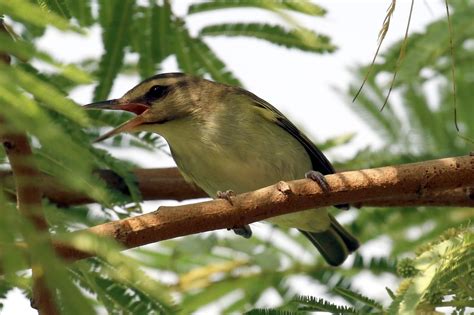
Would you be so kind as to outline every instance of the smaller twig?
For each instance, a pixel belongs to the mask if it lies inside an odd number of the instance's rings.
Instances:
[[[355,102],[362,90],[365,85],[374,67],[376,59],[379,53],[382,44],[388,31],[390,26],[391,18],[395,10],[396,4],[396,0],[392,0],[392,1],[388,9],[387,8],[387,13],[384,19],[383,23],[382,28],[379,32],[378,39],[378,43],[376,51],[374,55],[370,66],[367,72],[359,89],[356,93],[352,101],[353,102]]]
[[[455,73],[455,56],[453,40],[454,33],[453,32],[452,25],[449,8],[447,0],[445,0],[445,4],[448,24],[450,52],[451,64],[450,68],[451,68],[452,85],[453,105],[453,113],[454,123],[458,136],[467,142],[474,143],[474,140],[465,135],[460,133],[460,129],[458,124],[457,105],[457,89]]]
[[[399,57],[398,57],[393,76],[390,87],[380,111],[383,111],[388,101],[394,86],[399,69],[402,62],[405,57],[407,44],[408,44],[408,37],[414,5],[414,0],[412,0],[410,9],[409,16],[403,41],[400,50]]]
[[[455,127],[458,133],[459,133],[460,130],[458,125],[457,112],[456,82],[455,73],[455,64],[453,38],[452,24],[451,21],[449,8],[447,0],[445,0],[445,4],[448,24],[449,36],[450,51],[451,63],[452,88],[453,100],[453,107],[454,121]]]

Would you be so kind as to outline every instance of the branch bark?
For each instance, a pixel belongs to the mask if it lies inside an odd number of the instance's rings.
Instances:
[[[42,213],[41,201],[42,197],[41,190],[35,185],[39,173],[34,165],[31,149],[29,145],[28,138],[23,134],[18,134],[4,133],[0,132],[2,142],[14,174],[14,178],[17,194],[17,207],[19,211],[26,219],[31,221],[38,232],[48,233],[48,225]],[[54,303],[54,299],[49,288],[47,287],[42,268],[40,263],[36,263],[35,257],[31,257],[32,262],[33,294],[33,306],[37,308],[40,315],[47,314],[59,314]],[[33,243],[28,245],[34,246]]]
[[[48,233],[48,224],[44,217],[42,210],[42,191],[37,185],[37,180],[40,175],[35,165],[28,139],[25,133],[12,132],[7,122],[0,116],[0,137],[11,167],[16,190],[17,207],[22,216],[29,220],[39,232]],[[34,256],[30,258],[32,259],[33,296],[33,302],[40,315],[50,315],[59,314],[54,303],[54,299],[46,283],[41,265]],[[9,55],[0,52],[0,61],[9,64],[11,60]],[[2,19],[0,19],[0,31],[8,33],[5,25]],[[31,247],[36,245],[31,243],[32,239],[24,235]]]
[[[137,169],[133,172],[136,178],[143,200],[176,200],[180,201],[189,199],[204,198],[208,195],[198,187],[186,182],[179,172],[177,168],[152,168],[150,169]],[[361,203],[356,204],[357,207],[370,207],[421,206],[445,206],[474,207],[474,187],[465,187],[461,189],[440,191],[433,192],[429,191],[422,196],[418,194],[407,194],[393,198],[389,195],[380,196],[377,200],[367,200]],[[69,190],[65,187],[53,177],[42,173],[39,178],[43,191],[43,195],[51,201],[61,206],[69,206],[90,203],[95,201],[84,193]],[[123,181],[111,171],[107,170],[98,170],[96,173],[107,185],[111,189],[121,191],[126,193],[126,187]],[[15,199],[15,189],[11,171],[0,171],[0,188],[6,194]]]
[[[254,191],[232,197],[232,204],[226,200],[216,200],[174,207],[161,207],[156,211],[143,215],[103,224],[82,231],[113,239],[120,243],[126,248],[132,248],[172,238],[214,230],[241,226],[276,216],[307,209],[347,203],[354,204],[363,203],[367,200],[380,200],[380,196],[389,196],[393,200],[407,196],[418,196],[422,199],[424,195],[451,190],[455,191],[474,186],[474,156],[466,156],[364,170],[339,173],[325,176],[332,192],[324,193],[317,184],[310,180],[305,179],[279,183]],[[86,253],[56,242],[56,249],[60,255],[69,260],[76,260],[94,255],[94,253]]]

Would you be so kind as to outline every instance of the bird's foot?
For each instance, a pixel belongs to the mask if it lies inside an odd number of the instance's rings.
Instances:
[[[233,205],[232,199],[231,198],[235,196],[235,194],[232,190],[228,190],[223,192],[221,191],[217,191],[217,198],[221,199],[225,199],[226,200],[232,205]]]
[[[251,237],[252,235],[252,231],[249,225],[243,225],[245,226],[232,228],[235,234],[243,237],[247,239]],[[232,190],[228,190],[223,192],[218,190],[217,194],[217,198],[227,200],[233,206],[233,202],[231,198],[235,196],[235,194]]]
[[[249,225],[243,225],[245,226],[233,228],[232,230],[233,230],[235,234],[243,237],[247,239],[249,239],[252,235],[252,231]],[[229,228],[228,230],[230,230]]]
[[[305,178],[310,179],[316,182],[320,187],[323,191],[325,193],[331,192],[330,191],[330,187],[325,178],[323,174],[317,171],[312,170],[305,173]]]
[[[309,171],[305,174],[305,178],[310,179],[314,181],[320,186],[324,193],[329,193],[330,191],[330,187],[322,173],[312,170],[310,171]],[[336,208],[343,210],[349,210],[351,205],[347,204],[341,204],[339,205],[335,205]]]

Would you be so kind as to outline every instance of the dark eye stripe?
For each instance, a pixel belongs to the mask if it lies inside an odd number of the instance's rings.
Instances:
[[[168,94],[169,90],[169,86],[159,85],[155,85],[150,88],[150,89],[144,96],[144,98],[148,101],[155,101],[164,97]]]

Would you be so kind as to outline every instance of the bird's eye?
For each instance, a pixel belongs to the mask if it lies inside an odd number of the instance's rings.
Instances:
[[[167,94],[168,90],[168,86],[159,85],[155,85],[150,88],[150,89],[146,94],[146,98],[150,100],[155,100],[159,99],[163,97]]]

